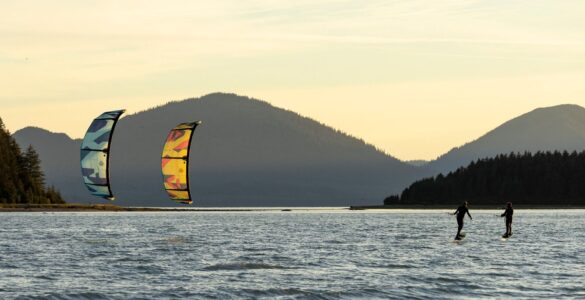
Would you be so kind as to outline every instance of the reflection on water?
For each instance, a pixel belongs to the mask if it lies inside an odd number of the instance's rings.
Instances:
[[[585,263],[583,244],[585,240],[585,210],[526,210],[516,209],[513,236],[507,240],[500,239],[505,227],[499,211],[472,211],[473,221],[465,220],[466,240],[456,243],[452,241],[456,231],[456,220],[444,211],[346,211],[342,210],[237,212],[65,213],[0,213],[0,298],[108,299],[231,298],[333,299],[344,298],[431,298],[436,299],[513,297],[534,298],[585,297],[584,281]]]

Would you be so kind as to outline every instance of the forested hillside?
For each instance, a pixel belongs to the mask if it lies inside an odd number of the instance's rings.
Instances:
[[[538,152],[534,154],[527,152],[523,154],[513,153],[475,161],[468,165],[446,175],[441,174],[437,176],[417,181],[403,191],[401,195],[391,196],[385,199],[385,204],[406,204],[429,205],[458,204],[463,201],[469,201],[473,204],[482,205],[502,204],[508,201],[523,205],[585,205],[585,152]]]
[[[0,118],[0,203],[5,204],[59,204],[64,202],[59,193],[52,187],[46,188],[44,182],[44,175],[40,166],[40,160],[38,155],[32,146],[28,146],[24,153],[14,139],[6,129]]]

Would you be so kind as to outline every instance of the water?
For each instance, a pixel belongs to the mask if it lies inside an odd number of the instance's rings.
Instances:
[[[105,213],[0,213],[0,299],[144,299],[206,298],[213,299],[332,299],[345,298],[380,299],[397,298],[451,299],[464,298],[585,298],[585,210],[515,210],[514,235],[507,241],[500,240],[505,228],[499,211],[471,211],[474,221],[465,220],[467,237],[462,243],[453,242],[457,222],[443,210],[370,212],[364,211],[239,212]]]

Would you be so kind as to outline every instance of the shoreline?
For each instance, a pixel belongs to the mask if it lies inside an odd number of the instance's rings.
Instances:
[[[252,207],[248,208],[244,207],[225,207],[221,208],[213,207],[208,208],[202,207],[175,207],[126,207],[109,204],[76,204],[34,205],[12,204],[0,204],[0,212],[282,212],[305,211],[317,211],[321,210],[326,211],[334,210],[345,211],[391,210],[451,210],[456,209],[456,205],[434,205],[430,206],[418,205],[366,205],[330,208],[316,207]],[[585,209],[585,206],[575,206],[515,205],[514,209]],[[470,206],[470,209],[477,210],[501,210],[504,206],[482,205]]]
[[[38,205],[14,204],[15,205],[5,204],[0,204],[0,212],[85,212],[163,212],[199,212],[203,211],[216,212],[229,211],[238,212],[255,211],[254,209],[238,208],[231,209],[227,208],[212,208],[208,209],[202,208],[183,208],[179,207],[175,208],[140,207],[127,207],[108,204],[60,204]],[[274,209],[279,211],[282,209]]]
[[[348,210],[418,210],[430,210],[445,209],[452,210],[457,209],[458,205],[362,205],[360,206],[350,206]],[[585,209],[585,206],[580,206],[568,205],[564,206],[560,205],[513,205],[514,209]],[[477,210],[499,210],[504,209],[504,204],[500,205],[470,205],[468,209]]]

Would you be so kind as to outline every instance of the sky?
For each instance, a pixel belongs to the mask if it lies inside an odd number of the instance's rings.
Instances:
[[[360,138],[399,159],[433,159],[452,148],[473,140],[506,121],[536,108],[568,103],[585,106],[585,1],[501,0],[478,1],[462,0],[424,1],[420,0],[352,1],[307,0],[285,1],[257,0],[193,1],[57,0],[53,1],[1,0],[0,5],[0,116],[11,132],[27,126],[36,126],[80,138],[93,118],[103,111],[122,108],[134,113],[172,101],[218,92],[235,93],[267,101],[276,106],[292,110]]]

